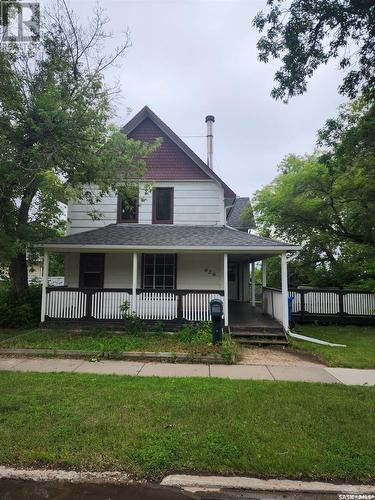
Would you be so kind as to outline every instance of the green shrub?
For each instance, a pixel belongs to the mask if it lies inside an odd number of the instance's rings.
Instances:
[[[22,297],[18,298],[13,290],[8,286],[0,287],[0,327],[5,328],[26,328],[33,327],[39,324],[40,320],[41,294],[41,285],[31,285],[23,295]]]

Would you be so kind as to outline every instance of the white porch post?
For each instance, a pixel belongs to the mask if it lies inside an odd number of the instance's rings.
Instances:
[[[262,286],[265,287],[267,286],[267,262],[266,260],[262,260]]]
[[[46,308],[46,289],[48,285],[49,260],[49,255],[47,250],[44,251],[43,266],[42,288],[41,309],[41,320],[42,324],[45,320]]]
[[[138,255],[135,251],[133,254],[133,267],[132,288],[132,312],[137,313],[137,296],[136,292],[137,288],[137,280],[138,260]]]
[[[266,313],[267,308],[266,305],[266,296],[264,292],[263,288],[267,286],[267,261],[263,259],[262,262],[262,307],[263,313]]]
[[[255,289],[256,291],[255,282],[255,262],[252,262],[251,265],[251,303],[254,308],[255,306]]]
[[[281,276],[282,298],[282,310],[283,326],[285,331],[289,331],[289,323],[288,300],[288,287],[287,264],[287,257],[285,252],[281,256]]]
[[[228,296],[228,255],[226,252],[224,255],[223,267],[223,271],[224,277],[223,275],[224,289],[224,325],[227,326],[229,325]]]

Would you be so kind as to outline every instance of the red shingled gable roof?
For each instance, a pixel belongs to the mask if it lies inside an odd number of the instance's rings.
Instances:
[[[123,127],[122,131],[130,138],[146,142],[151,142],[160,137],[163,139],[162,144],[159,149],[148,157],[146,162],[147,166],[144,179],[151,180],[196,180],[213,179],[220,183],[224,189],[224,196],[230,198],[235,198],[236,194],[174,133],[162,120],[146,106]]]

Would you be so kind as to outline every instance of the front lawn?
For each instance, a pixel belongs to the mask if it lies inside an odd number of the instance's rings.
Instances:
[[[292,330],[297,333],[333,343],[346,344],[347,348],[326,346],[290,338],[292,348],[312,353],[329,366],[334,367],[361,368],[375,368],[375,327],[344,325],[346,326],[334,325],[327,326],[317,325],[298,325]]]
[[[159,352],[186,353],[200,355],[215,354],[225,357],[224,361],[230,358],[230,354],[235,355],[235,344],[227,340],[223,346],[213,346],[211,342],[211,333],[209,325],[204,324],[200,327],[187,326],[174,334],[149,332],[133,334],[125,333],[118,333],[97,329],[80,332],[61,330],[48,330],[40,329],[30,330],[26,335],[18,336],[22,331],[15,331],[14,338],[0,344],[0,348],[23,348],[92,351],[99,353],[109,352],[115,353],[135,351],[140,352]],[[8,333],[7,337],[12,336]]]
[[[375,481],[375,388],[310,383],[213,379],[176,379],[76,374],[52,374],[0,372],[0,463],[21,466],[39,466],[100,470],[120,470],[155,479],[172,472],[195,472],[225,474],[253,474],[265,477],[283,477],[361,481]]]

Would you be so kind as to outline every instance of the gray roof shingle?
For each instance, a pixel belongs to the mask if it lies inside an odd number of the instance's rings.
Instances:
[[[158,225],[136,224],[112,224],[101,228],[53,239],[46,242],[47,245],[109,245],[120,245],[126,247],[179,247],[252,247],[265,247],[294,246],[287,243],[242,232],[225,226],[203,226]]]

